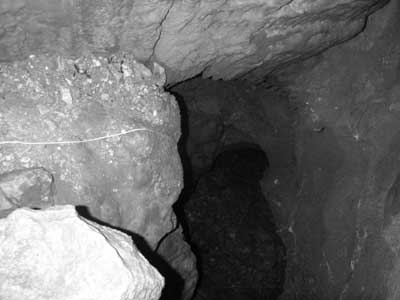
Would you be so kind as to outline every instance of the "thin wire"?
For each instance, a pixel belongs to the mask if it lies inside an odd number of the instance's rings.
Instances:
[[[15,140],[7,141],[0,141],[0,145],[11,144],[32,145],[53,145],[74,144],[78,144],[85,143],[102,140],[106,139],[125,135],[133,132],[144,131],[156,132],[150,129],[146,128],[137,128],[129,130],[120,132],[121,133],[112,134],[104,136],[89,139],[81,140],[58,141],[34,142],[28,142]]]

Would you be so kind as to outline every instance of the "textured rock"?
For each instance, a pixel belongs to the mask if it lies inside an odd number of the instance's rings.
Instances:
[[[171,83],[191,77],[204,71],[204,75],[225,79],[241,75],[256,69],[251,75],[261,78],[275,68],[294,59],[308,56],[353,36],[363,28],[366,15],[387,0],[369,0],[365,1],[343,0],[328,1],[322,0],[253,0],[249,1],[227,0],[208,1],[146,0],[125,1],[97,0],[58,1],[49,0],[39,1],[17,0],[15,1],[2,1],[0,8],[0,56],[2,61],[20,59],[32,53],[55,52],[59,54],[81,55],[91,51],[98,53],[108,53],[122,51],[127,51],[140,60],[147,61],[157,60],[167,68],[168,82]]]
[[[45,210],[17,209],[6,218],[0,220],[0,299],[5,300],[130,300],[157,300],[160,296],[164,281],[161,275],[147,261],[134,246],[130,237],[121,232],[95,223],[78,216],[73,206],[66,205],[53,207]]]
[[[29,206],[37,208],[43,208],[54,204],[53,194],[53,177],[48,171],[42,168],[32,168],[28,169],[16,170],[0,175],[0,211],[20,207]]]
[[[88,207],[88,214],[105,222],[141,234],[153,248],[163,236],[175,227],[175,219],[171,205],[176,201],[182,186],[181,166],[176,144],[180,135],[179,112],[173,97],[162,90],[164,77],[161,69],[156,64],[152,72],[128,56],[112,57],[84,57],[74,60],[56,56],[31,56],[28,60],[0,65],[0,173],[8,173],[0,178],[3,193],[6,179],[24,169],[41,170],[45,169],[50,175],[55,204],[71,204]],[[23,206],[37,206],[34,198],[21,199]],[[36,184],[25,182],[24,186]]]
[[[167,299],[177,299],[188,300],[192,298],[195,289],[198,281],[197,263],[196,258],[190,246],[186,241],[181,227],[179,227],[163,239],[158,248],[157,253],[164,257],[169,264],[182,279],[184,279],[183,286],[179,288],[180,295],[176,295],[177,290],[175,291],[175,296]]]
[[[9,64],[2,64],[0,72],[0,174],[0,215],[6,215],[18,206],[45,207],[55,204],[71,204],[86,207],[88,216],[143,236],[153,250],[162,238],[176,227],[176,219],[171,205],[176,201],[182,186],[182,176],[181,165],[176,146],[180,134],[179,113],[177,105],[173,97],[162,90],[166,75],[156,63],[152,71],[127,56],[105,58],[89,56],[74,60],[57,56],[31,56],[28,60]],[[174,260],[174,254],[168,253],[163,257],[168,261]],[[193,276],[190,274],[189,282],[193,292]],[[188,248],[187,257],[194,259]],[[196,274],[195,267],[192,263],[192,273]]]
[[[399,101],[400,40],[398,32],[399,26],[399,1],[392,1],[389,6],[370,17],[366,30],[352,41],[330,50],[319,57],[286,71],[282,78],[288,82],[292,77],[291,96],[299,105],[299,117],[296,129],[296,153],[299,191],[292,202],[284,203],[282,210],[291,210],[287,223],[287,235],[292,237],[288,260],[288,268],[284,299],[342,299],[399,299],[399,181],[400,166],[399,161],[400,142],[399,125],[399,112],[395,108]]]

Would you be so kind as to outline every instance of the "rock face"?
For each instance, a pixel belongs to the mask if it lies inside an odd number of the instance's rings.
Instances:
[[[299,190],[296,197],[281,208],[292,210],[288,222],[288,234],[292,234],[293,242],[288,257],[288,271],[284,299],[294,299],[295,294],[301,299],[399,299],[399,180],[400,166],[399,162],[400,142],[399,128],[400,74],[399,1],[393,1],[388,7],[372,16],[364,32],[353,40],[299,66],[286,71],[282,78],[289,82],[292,77],[292,98],[301,103],[296,131]]]
[[[70,204],[86,206],[92,216],[110,224],[132,231],[143,236],[152,248],[167,233],[175,228],[175,218],[171,207],[179,195],[182,185],[182,174],[180,160],[176,147],[180,135],[179,112],[173,97],[163,91],[163,73],[156,68],[152,72],[128,56],[112,57],[83,57],[77,60],[73,60],[57,56],[31,56],[28,60],[1,65],[0,80],[0,158],[1,188],[7,199],[12,202],[13,195],[7,195],[7,182],[25,182],[25,188],[29,185],[50,190],[41,200],[58,204]],[[37,184],[21,177],[34,177],[40,171],[50,173],[44,179],[36,178],[44,183]],[[19,205],[28,206],[38,206],[37,199],[25,197]]]
[[[197,260],[189,244],[184,237],[184,235],[181,226],[179,227],[162,240],[157,250],[157,253],[166,258],[171,268],[179,276],[175,282],[175,287],[169,290],[165,290],[163,294],[166,294],[166,299],[178,299],[187,300],[192,299],[193,293],[196,287],[198,280]]]
[[[200,261],[201,279],[195,298],[196,300],[217,299],[227,300],[234,299],[250,299],[255,300],[276,299],[282,291],[285,266],[285,247],[277,234],[271,211],[267,200],[263,197],[259,183],[267,164],[266,156],[261,149],[254,147],[250,148],[234,147],[225,150],[216,158],[214,168],[200,179],[194,194],[186,206],[190,236],[197,249]]]
[[[2,61],[20,59],[32,53],[55,52],[59,54],[83,55],[89,51],[97,53],[115,53],[119,51],[127,51],[143,62],[156,60],[165,66],[168,76],[168,82],[172,83],[189,78],[204,71],[205,76],[228,79],[251,72],[253,78],[261,78],[275,68],[294,59],[305,57],[352,37],[362,29],[367,15],[376,8],[387,2],[386,0],[369,0],[365,1],[343,0],[328,1],[322,0],[283,0],[219,1],[136,0],[132,1],[88,0],[67,1],[63,0],[49,0],[39,1],[18,0],[14,1],[2,1],[0,8],[0,56]]]
[[[4,219],[0,219],[0,300],[133,300],[157,300],[160,296],[164,281],[161,275],[146,260],[135,247],[130,237],[119,231],[89,221],[77,215],[74,207],[68,205],[52,207],[46,210],[17,209]]]
[[[51,173],[42,168],[31,168],[29,169],[16,170],[6,173],[0,175],[0,213],[3,211],[13,209],[20,207],[28,206],[37,208],[41,208],[53,205],[53,177]]]
[[[74,60],[65,57],[44,55],[40,56],[31,55],[28,60],[2,64],[0,70],[0,215],[6,215],[14,209],[23,206],[44,208],[51,205],[72,204],[76,206],[89,217],[142,236],[153,251],[162,238],[177,228],[177,222],[172,207],[182,189],[182,175],[181,164],[176,145],[180,135],[180,119],[178,107],[173,97],[164,92],[165,75],[162,68],[155,63],[152,71],[137,62],[129,55],[102,57],[87,56]],[[187,247],[186,259],[196,260]],[[163,257],[168,261],[175,259],[166,253]],[[193,262],[191,273],[197,273]],[[189,279],[194,290],[193,275]],[[182,235],[180,245],[186,245]]]

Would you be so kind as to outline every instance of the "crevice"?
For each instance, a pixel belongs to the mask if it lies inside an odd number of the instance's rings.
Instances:
[[[175,3],[175,0],[171,0],[171,3],[167,9],[166,13],[164,15],[161,19],[158,27],[157,30],[159,30],[159,33],[157,38],[153,46],[152,52],[148,61],[150,62],[154,61],[155,57],[155,54],[157,46],[162,37],[163,32],[163,28],[162,27],[165,22],[167,19],[172,8]]]

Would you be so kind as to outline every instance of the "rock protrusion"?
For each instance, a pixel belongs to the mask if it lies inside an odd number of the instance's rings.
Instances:
[[[26,207],[41,208],[49,206],[54,203],[52,195],[53,181],[53,177],[50,172],[43,168],[29,168],[23,169],[16,170],[2,174],[0,174],[0,210],[28,206]]]
[[[72,205],[50,207],[45,210],[34,210],[26,208],[17,209],[6,218],[0,220],[0,299],[5,300],[130,300],[152,300],[159,299],[165,281],[155,268],[151,266],[134,245],[130,237],[122,232],[94,223],[79,216]]]

